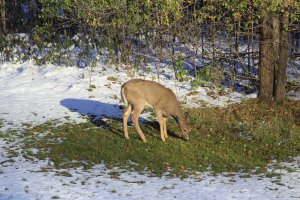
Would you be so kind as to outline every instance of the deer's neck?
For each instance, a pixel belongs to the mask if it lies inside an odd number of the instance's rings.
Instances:
[[[184,115],[182,111],[179,106],[174,107],[171,111],[170,111],[172,116],[176,118],[180,121],[184,118]]]

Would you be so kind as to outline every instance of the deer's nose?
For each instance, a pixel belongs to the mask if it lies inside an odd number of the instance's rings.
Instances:
[[[187,135],[183,135],[182,139],[187,140],[189,140],[189,136]]]

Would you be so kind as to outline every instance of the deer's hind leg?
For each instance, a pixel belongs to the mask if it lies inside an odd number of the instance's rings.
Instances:
[[[123,114],[123,126],[124,134],[126,139],[129,139],[128,129],[127,122],[128,124],[128,119],[130,115],[132,110],[132,107],[129,103],[128,105],[125,109],[125,110]]]
[[[142,104],[136,105],[135,103],[132,117],[132,120],[136,129],[139,134],[139,135],[142,140],[142,141],[146,143],[147,141],[144,134],[141,129],[139,125],[139,124],[138,120],[141,113],[144,107],[144,104]]]

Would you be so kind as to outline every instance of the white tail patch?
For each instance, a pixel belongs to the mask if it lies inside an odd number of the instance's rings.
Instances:
[[[121,90],[121,95],[122,101],[126,107],[128,106],[128,102],[125,96],[124,90],[123,86]]]

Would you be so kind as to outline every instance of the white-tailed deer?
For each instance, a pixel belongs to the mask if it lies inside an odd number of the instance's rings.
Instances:
[[[168,137],[167,132],[167,119],[169,116],[173,116],[179,124],[183,134],[182,135],[184,139],[189,139],[188,135],[191,129],[189,118],[187,113],[183,113],[178,102],[174,93],[171,89],[165,87],[157,82],[139,79],[133,79],[123,84],[121,88],[121,93],[122,99],[126,106],[125,110],[123,114],[123,125],[125,138],[129,140],[128,130],[127,126],[128,118],[133,110],[132,120],[136,129],[144,143],[147,141],[144,134],[139,126],[138,119],[141,113],[145,106],[148,106],[153,108],[156,114],[160,127],[160,134],[163,141]]]

